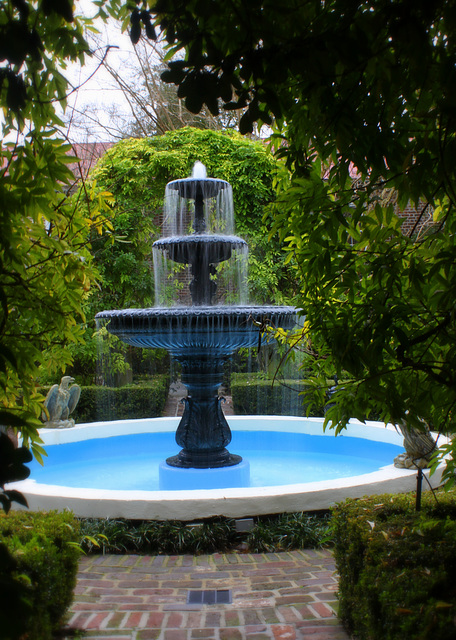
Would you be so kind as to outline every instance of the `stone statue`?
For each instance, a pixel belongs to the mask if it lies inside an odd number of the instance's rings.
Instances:
[[[397,468],[416,469],[420,468],[423,469],[428,467],[431,458],[436,448],[436,443],[431,434],[428,425],[423,422],[423,429],[418,429],[410,426],[404,421],[396,425],[404,437],[404,447],[407,452],[397,456],[394,460],[394,464]]]
[[[75,408],[79,400],[81,391],[79,385],[74,384],[70,387],[69,385],[76,381],[70,376],[64,376],[61,380],[60,385],[54,384],[48,393],[44,403],[46,410],[47,408],[48,416],[44,411],[42,417],[45,427],[50,428],[66,428],[73,427],[75,423],[73,419],[69,419],[69,415]]]

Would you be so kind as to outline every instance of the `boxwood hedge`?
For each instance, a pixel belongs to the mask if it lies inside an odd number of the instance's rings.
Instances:
[[[28,640],[50,640],[55,632],[59,630],[64,621],[65,615],[72,601],[77,573],[78,559],[80,555],[79,540],[79,522],[69,513],[39,513],[19,511],[0,515],[0,536],[1,544],[8,552],[9,561],[2,566],[1,584],[9,585],[8,589],[21,588],[24,593],[22,610],[10,611],[7,594],[3,593],[0,603],[1,638],[5,640],[14,640],[18,636],[9,634],[9,619],[12,615],[21,617],[22,637]]]
[[[157,374],[150,381],[139,384],[132,384],[121,387],[87,386],[81,388],[81,395],[77,406],[71,417],[78,423],[127,419],[134,419],[160,417],[163,413],[169,389],[169,376],[164,374]]]
[[[436,500],[431,493],[426,493],[423,498],[421,511],[416,512],[414,495],[386,495],[347,501],[333,509],[333,523],[335,539],[335,557],[339,576],[339,614],[349,632],[361,640],[393,640],[409,638],[416,640],[448,640],[456,638],[456,493],[439,492]]]
[[[285,415],[306,416],[306,407],[303,403],[302,394],[305,388],[305,382],[297,379],[273,380],[263,377],[261,373],[233,373],[231,377],[231,392],[234,410],[237,415]],[[309,415],[322,415],[322,409]]]

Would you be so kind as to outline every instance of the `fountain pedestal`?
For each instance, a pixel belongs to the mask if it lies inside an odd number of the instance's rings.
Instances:
[[[197,353],[185,356],[175,357],[182,365],[181,381],[188,388],[188,396],[182,400],[185,404],[184,412],[176,433],[176,443],[183,448],[178,455],[167,459],[168,464],[175,467],[196,469],[225,467],[235,465],[241,462],[242,458],[229,452],[226,448],[231,441],[231,431],[221,408],[221,404],[224,399],[217,394],[223,380],[223,366],[226,358],[211,354]]]

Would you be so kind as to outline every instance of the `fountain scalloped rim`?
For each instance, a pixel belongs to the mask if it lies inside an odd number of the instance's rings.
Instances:
[[[86,489],[40,484],[31,478],[8,486],[20,490],[26,497],[31,510],[71,509],[77,516],[90,517],[189,521],[221,515],[236,518],[287,512],[313,511],[326,509],[348,498],[412,491],[416,488],[416,471],[398,469],[392,464],[371,473],[347,478],[271,487],[256,487],[179,491],[138,491]],[[59,443],[89,438],[121,435],[126,432],[141,433],[153,430],[160,431],[173,430],[178,421],[175,417],[153,419],[84,424],[70,429],[44,429],[39,432],[46,443]],[[322,419],[266,416],[234,416],[230,418],[233,428],[254,429],[256,423],[261,422],[261,430],[277,430],[277,423],[286,424],[286,430],[295,431],[303,426],[309,432],[334,438],[333,433],[322,433]],[[396,442],[401,439],[393,425],[371,422],[361,423],[353,419],[349,426],[351,436],[375,440]],[[428,469],[424,473],[433,487],[440,485],[442,466],[430,478]]]
[[[186,177],[188,178],[177,179],[168,183],[166,187],[168,191],[178,191],[182,198],[187,199],[191,199],[194,194],[196,188],[204,181],[205,185],[205,194],[208,198],[217,196],[220,191],[226,189],[230,186],[227,181],[220,179],[206,177],[204,179],[192,177]]]
[[[97,314],[97,320],[109,320],[109,331],[135,347],[166,348],[173,354],[183,348],[209,348],[212,354],[218,345],[221,356],[232,354],[236,349],[253,347],[258,345],[260,330],[251,320],[256,317],[260,322],[265,316],[277,326],[287,327],[297,314],[295,307],[255,306],[200,306],[190,307],[182,306],[169,308],[153,307],[146,309],[131,309],[104,311]],[[261,344],[267,343],[274,338],[266,334],[261,337]]]
[[[228,260],[233,249],[247,248],[247,242],[239,237],[230,235],[202,234],[194,234],[185,236],[170,236],[162,238],[156,241],[152,245],[153,249],[159,249],[167,252],[171,260],[185,264],[191,263],[191,254],[197,250],[203,251],[205,258],[208,263],[216,264]]]

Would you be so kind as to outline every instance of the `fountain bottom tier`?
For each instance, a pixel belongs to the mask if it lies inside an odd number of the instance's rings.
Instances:
[[[188,392],[183,415],[176,432],[176,442],[182,449],[179,454],[168,458],[166,462],[170,467],[185,469],[206,469],[231,468],[239,465],[242,460],[240,456],[229,452],[227,448],[231,441],[231,432],[222,410],[223,397],[218,396],[218,390],[223,381],[224,365],[239,348],[258,346],[262,343],[275,340],[273,333],[260,333],[267,326],[288,329],[295,324],[296,310],[292,307],[264,307],[248,306],[224,307],[200,306],[200,307],[164,309],[160,308],[108,311],[97,314],[97,319],[109,321],[108,330],[123,341],[136,347],[165,348],[182,367],[181,379]],[[233,476],[237,473],[234,468],[230,472]]]

